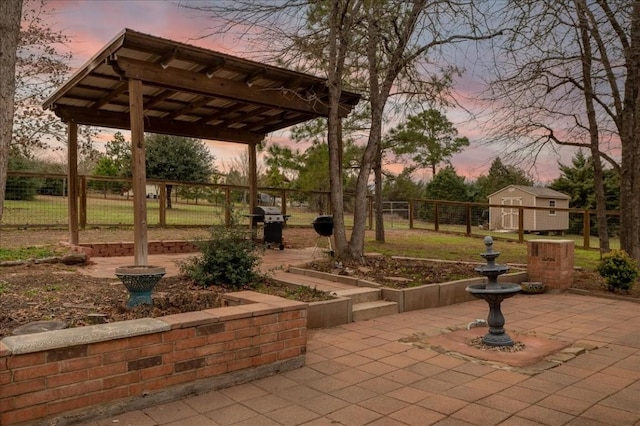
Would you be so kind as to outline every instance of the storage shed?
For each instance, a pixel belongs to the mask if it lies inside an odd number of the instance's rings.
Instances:
[[[488,196],[489,198],[489,230],[518,230],[519,218],[519,207],[523,205],[523,224],[525,232],[561,232],[569,229],[569,214],[567,210],[556,210],[560,209],[568,209],[570,197],[563,193],[544,187],[539,187],[515,185],[510,185]]]

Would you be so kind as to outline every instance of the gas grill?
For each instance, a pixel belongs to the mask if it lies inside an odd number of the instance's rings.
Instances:
[[[284,250],[284,245],[282,235],[282,231],[287,219],[291,216],[287,215],[283,215],[281,211],[278,207],[264,206],[256,206],[253,210],[253,214],[251,215],[253,228],[257,228],[259,224],[263,224],[263,241],[266,248],[270,248],[272,244],[277,245],[280,250]]]

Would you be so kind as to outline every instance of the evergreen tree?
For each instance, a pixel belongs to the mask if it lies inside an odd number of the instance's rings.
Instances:
[[[436,167],[443,163],[447,163],[454,154],[461,152],[463,148],[469,146],[469,140],[465,137],[457,137],[458,131],[440,110],[430,109],[416,115],[410,116],[407,121],[391,131],[387,139],[391,143],[393,152],[412,161],[417,167],[428,168],[432,171],[432,176],[436,176]]]
[[[206,183],[215,171],[214,158],[204,143],[200,139],[154,134],[145,135],[146,152],[146,162],[147,178]],[[166,189],[167,208],[172,208],[171,197],[172,185],[167,184]]]
[[[432,181],[427,184],[425,194],[427,199],[438,200],[463,201],[463,202],[470,201],[469,196],[469,188],[464,177],[458,175],[452,166],[447,166],[439,171],[434,177]],[[440,207],[440,223],[459,224],[465,223],[466,217],[466,210],[464,206],[448,205],[444,205]],[[432,212],[429,212],[426,217],[428,220],[432,220]]]
[[[554,181],[548,186],[553,189],[565,193],[571,197],[569,207],[573,208],[588,209],[595,209],[596,205],[596,201],[594,191],[594,173],[590,158],[585,156],[581,149],[572,159],[570,165],[558,163],[562,175]],[[606,210],[617,210],[620,206],[620,182],[618,174],[613,169],[606,169],[604,172],[604,182],[606,205]]]

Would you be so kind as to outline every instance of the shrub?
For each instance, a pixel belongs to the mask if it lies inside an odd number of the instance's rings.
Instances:
[[[609,291],[613,292],[617,289],[628,291],[633,285],[638,276],[638,267],[635,261],[624,250],[613,250],[603,256],[597,268],[598,273],[605,279]]]
[[[181,272],[198,284],[203,286],[218,285],[234,289],[245,288],[254,288],[263,277],[257,268],[261,260],[258,252],[252,240],[246,236],[246,232],[237,229],[221,227],[211,229],[211,240],[199,242],[200,256],[193,257],[180,264]]]

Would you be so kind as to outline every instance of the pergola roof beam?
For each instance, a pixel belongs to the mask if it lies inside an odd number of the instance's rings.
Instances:
[[[264,134],[251,133],[241,129],[231,129],[207,125],[194,126],[192,122],[185,121],[167,120],[163,118],[145,116],[144,123],[146,132],[224,141],[244,143],[258,143],[264,138]],[[130,129],[130,113],[125,113],[106,111],[100,111],[88,113],[86,108],[58,106],[55,113],[65,121],[80,124],[123,129]]]
[[[291,90],[283,91],[281,87],[273,88],[264,88],[258,91],[252,89],[244,83],[216,77],[209,78],[205,75],[190,71],[174,68],[164,69],[158,65],[127,58],[115,58],[114,65],[122,71],[124,76],[130,79],[139,79],[148,85],[211,96],[224,98],[236,101],[248,101],[252,103],[274,108],[294,110],[315,115],[328,115],[328,106],[313,98],[304,99]]]

